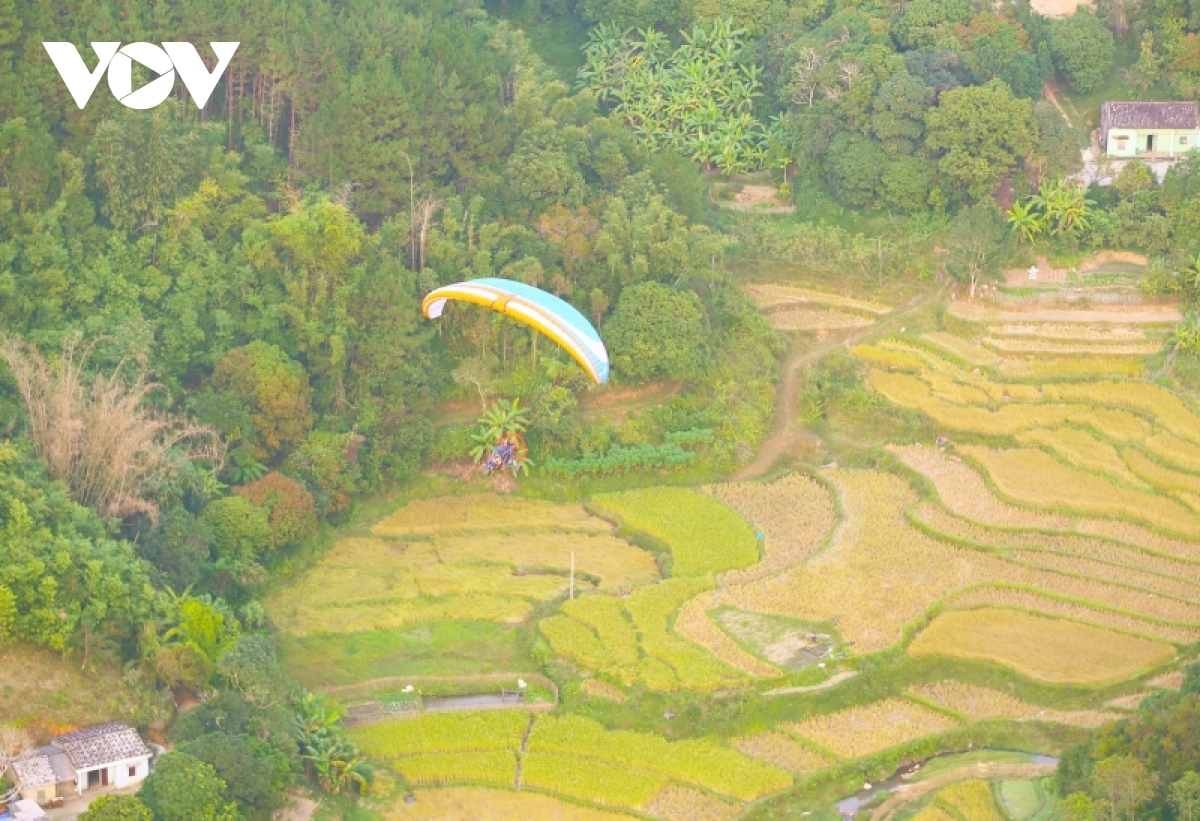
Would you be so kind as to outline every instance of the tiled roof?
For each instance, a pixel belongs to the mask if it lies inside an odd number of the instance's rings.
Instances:
[[[1102,121],[1107,128],[1148,128],[1189,129],[1200,128],[1200,104],[1193,102],[1104,102],[1102,113]]]
[[[23,754],[11,762],[12,768],[22,787],[31,788],[37,786],[58,783],[49,757],[38,750],[32,750]]]
[[[151,753],[135,730],[127,725],[116,723],[109,723],[54,737],[52,743],[64,751],[76,769],[85,770],[140,756],[147,756]]]

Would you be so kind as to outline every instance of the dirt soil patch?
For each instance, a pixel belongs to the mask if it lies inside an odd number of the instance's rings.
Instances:
[[[754,185],[747,185],[736,194],[733,201],[738,204],[747,205],[754,205],[766,203],[773,204],[779,204],[776,199],[778,191],[774,186]]]
[[[1093,4],[1088,0],[1032,0],[1031,5],[1033,10],[1046,17],[1059,18],[1071,15],[1081,6],[1091,7]]]

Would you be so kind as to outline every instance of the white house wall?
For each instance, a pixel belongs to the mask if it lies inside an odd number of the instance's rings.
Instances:
[[[127,787],[144,780],[149,773],[150,756],[146,755],[109,764],[104,767],[99,767],[88,770],[78,770],[76,774],[77,778],[76,782],[81,792],[88,790],[88,773],[108,769],[108,787],[119,789]],[[130,774],[130,768],[133,768],[133,775]]]

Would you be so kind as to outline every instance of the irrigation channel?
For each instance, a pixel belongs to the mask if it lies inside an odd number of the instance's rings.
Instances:
[[[872,821],[882,821],[890,816],[892,811],[901,805],[917,798],[926,792],[957,781],[969,779],[1014,776],[1029,776],[1048,773],[1058,765],[1058,758],[1024,751],[998,751],[1025,755],[1029,760],[1023,764],[981,762],[946,772],[925,782],[917,782],[912,780],[926,764],[937,759],[962,754],[958,753],[944,753],[904,765],[886,780],[872,784],[837,802],[838,811],[843,818],[852,819],[881,795],[893,794],[893,798],[879,807],[872,816]]]

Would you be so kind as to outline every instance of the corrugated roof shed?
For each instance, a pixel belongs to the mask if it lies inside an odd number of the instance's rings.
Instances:
[[[1110,128],[1149,129],[1191,129],[1200,128],[1200,104],[1194,101],[1188,102],[1105,102],[1102,107],[1101,128],[1104,136]]]
[[[140,756],[147,756],[151,753],[134,728],[118,723],[109,723],[54,737],[52,743],[63,750],[77,770],[85,770]]]

